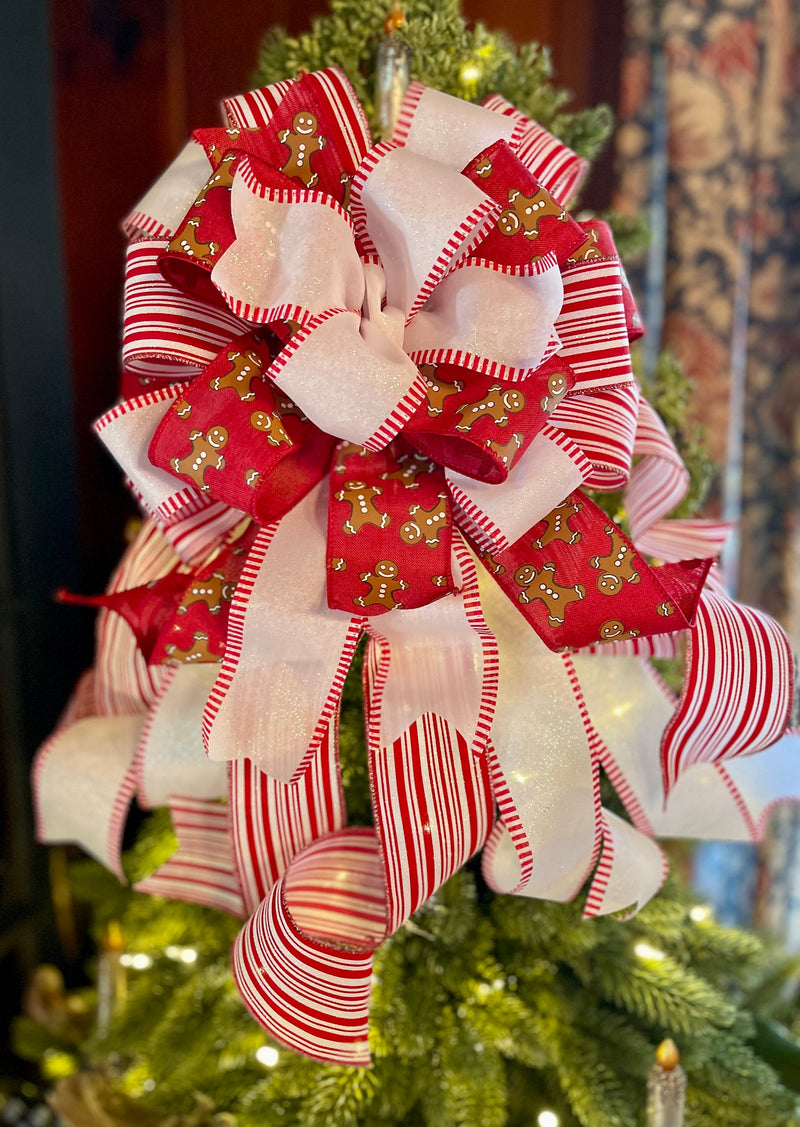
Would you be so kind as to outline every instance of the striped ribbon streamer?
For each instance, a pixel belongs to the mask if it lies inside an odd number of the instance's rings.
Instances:
[[[679,705],[664,733],[662,752],[665,793],[669,793],[680,775],[694,763],[720,763],[741,754],[751,754],[774,743],[786,729],[794,690],[792,656],[787,637],[775,621],[760,611],[733,602],[724,593],[707,590],[700,600],[690,642],[687,675]]]
[[[675,508],[686,494],[690,483],[690,476],[661,420],[641,394],[639,398],[637,425],[634,443],[634,455],[640,459],[632,472],[625,495],[626,510],[629,518],[632,538],[640,549],[648,553],[649,548],[644,538],[647,529]]]
[[[250,759],[236,759],[230,765],[230,806],[232,818],[233,847],[243,895],[248,911],[254,911],[299,852],[313,841],[342,829],[346,821],[346,812],[339,770],[335,723],[327,726],[323,737],[298,778],[291,783],[282,783],[263,772]]]
[[[368,1065],[368,1007],[373,951],[485,842],[492,820],[492,799],[485,757],[473,755],[465,738],[442,718],[427,713],[388,746],[380,745],[382,677],[380,670],[370,692],[370,765],[377,832],[361,828],[324,833],[295,855],[269,891],[265,887],[287,854],[278,857],[281,818],[270,820],[265,804],[280,797],[270,782],[253,788],[246,766],[236,767],[241,779],[234,830],[247,866],[255,843],[246,839],[255,820],[260,828],[261,854],[267,862],[258,874],[251,870],[245,881],[252,894],[267,893],[237,938],[233,959],[234,975],[245,1002],[258,1021],[278,1040],[316,1059],[348,1065]],[[307,775],[308,790],[329,788],[329,776]],[[296,827],[302,814],[296,808],[292,817]]]
[[[173,796],[168,803],[173,826],[178,839],[178,848],[172,856],[149,876],[134,885],[135,891],[194,903],[222,911],[241,919],[246,914],[233,853],[230,826],[230,813],[227,805],[214,801]]]
[[[619,263],[611,260],[594,259],[567,266],[562,272],[564,291],[563,304],[554,328],[562,343],[559,355],[569,364],[576,376],[576,392],[608,388],[613,385],[630,383],[633,379]]]
[[[104,609],[99,612],[96,622],[95,709],[97,715],[112,715],[136,713],[148,709],[155,701],[169,670],[164,666],[148,666],[138,646],[133,630],[121,615]],[[166,576],[180,562],[152,520],[145,521],[120,562],[107,587],[108,593],[134,588]]]

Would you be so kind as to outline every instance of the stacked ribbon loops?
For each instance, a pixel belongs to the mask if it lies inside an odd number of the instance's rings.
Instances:
[[[742,755],[775,743],[785,728],[793,676],[786,638],[768,616],[733,604],[706,574],[725,530],[712,522],[664,520],[688,487],[688,475],[662,425],[633,380],[628,343],[643,331],[608,229],[601,221],[576,222],[564,209],[586,170],[577,155],[496,95],[480,108],[413,84],[392,141],[374,146],[355,94],[340,71],[330,69],[226,102],[229,128],[200,130],[131,216],[123,352],[125,399],[96,424],[150,517],[101,603],[98,661],[36,766],[40,836],[78,840],[118,872],[121,823],[133,792],[145,807],[169,803],[181,846],[142,888],[212,904],[247,919],[234,952],[234,975],[247,1006],[276,1038],[316,1058],[349,1064],[368,1064],[367,1015],[373,952],[479,847],[491,887],[538,897],[571,899],[591,874],[588,915],[641,905],[661,886],[665,865],[654,834],[757,836],[763,811],[787,790],[784,776],[748,770]],[[346,828],[335,737],[342,684],[361,635],[366,635],[365,706],[375,828]],[[676,653],[684,635],[690,637],[687,683],[677,708],[645,659]],[[630,539],[580,489],[625,490]],[[620,791],[633,825],[602,809],[597,778],[602,765]],[[786,744],[765,754],[783,771]]]

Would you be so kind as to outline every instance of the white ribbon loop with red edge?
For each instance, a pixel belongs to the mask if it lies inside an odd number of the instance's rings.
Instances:
[[[168,167],[154,183],[123,223],[123,230],[131,238],[140,233],[161,238],[172,235],[206,182],[210,171],[209,160],[202,146],[192,139],[183,148]]]
[[[38,752],[34,770],[34,785],[36,804],[37,839],[41,842],[75,842],[114,873],[121,881],[125,880],[121,864],[121,842],[127,810],[136,787],[131,767],[144,719],[144,713],[125,716],[92,716],[81,719],[58,730]]]
[[[491,366],[492,373],[506,380],[523,379],[541,364],[554,346],[553,329],[564,299],[561,275],[553,256],[545,256],[524,271],[507,272],[494,269],[487,264],[468,260],[448,274],[438,285],[406,330],[404,346],[416,363],[437,362],[457,353],[468,354],[470,367],[482,371]]]
[[[215,265],[210,278],[237,314],[260,324],[286,316],[298,320],[333,309],[361,309],[365,289],[360,261],[354,245],[352,224],[345,210],[323,192],[269,190],[247,175],[248,163],[245,157],[236,173],[231,191],[231,213],[237,239]]]
[[[393,139],[411,150],[457,170],[462,170],[475,155],[499,140],[504,140],[516,151],[522,128],[519,122],[480,106],[470,104],[425,86],[414,81],[409,87],[401,109]]]
[[[509,473],[505,482],[492,485],[469,478],[450,470],[445,472],[453,499],[459,510],[465,527],[481,546],[492,553],[502,552],[564,500],[592,472],[589,464],[578,448],[553,427],[545,426]]]

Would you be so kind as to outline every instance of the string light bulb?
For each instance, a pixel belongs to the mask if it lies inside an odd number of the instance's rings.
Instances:
[[[549,1109],[545,1109],[537,1116],[537,1127],[559,1127],[560,1121],[558,1115],[553,1111]]]
[[[273,1067],[278,1063],[279,1057],[279,1051],[272,1046],[262,1045],[255,1053],[256,1060],[262,1065],[269,1068]]]
[[[645,942],[638,942],[634,947],[634,953],[640,958],[646,961],[661,961],[666,957],[664,952],[656,948]]]
[[[692,921],[697,923],[706,921],[711,917],[712,913],[710,906],[706,905],[696,905],[690,909],[689,916]]]

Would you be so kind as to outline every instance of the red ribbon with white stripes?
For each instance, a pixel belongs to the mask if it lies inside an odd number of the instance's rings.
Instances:
[[[412,83],[392,141],[373,147],[361,108],[343,74],[333,68],[226,102],[228,128],[200,130],[131,215],[123,349],[123,400],[96,424],[150,517],[103,598],[97,664],[35,767],[39,837],[78,840],[119,874],[121,827],[130,798],[171,808],[179,849],[139,888],[222,908],[246,920],[234,950],[234,974],[245,1003],[274,1037],[313,1057],[345,1064],[368,1064],[368,1005],[373,952],[482,845],[485,878],[497,891],[568,900],[589,880],[587,915],[641,906],[658,889],[666,868],[654,834],[689,831],[754,836],[769,805],[786,794],[785,751],[770,751],[775,787],[741,767],[741,757],[780,739],[791,694],[791,660],[784,634],[765,614],[733,604],[706,574],[726,530],[712,521],[668,521],[689,477],[666,431],[633,380],[628,343],[643,331],[608,229],[601,221],[575,222],[566,210],[586,163],[497,95],[474,107]],[[366,634],[365,703],[374,828],[348,828],[338,762],[337,721],[343,683],[360,637]],[[675,654],[688,637],[687,682],[677,705],[648,670],[647,656]],[[580,487],[624,491],[630,538],[590,501]],[[623,798],[631,823],[602,808],[598,787],[602,766]],[[684,784],[691,777],[715,797],[714,813],[697,804]],[[86,780],[92,785],[91,825],[84,819]]]

